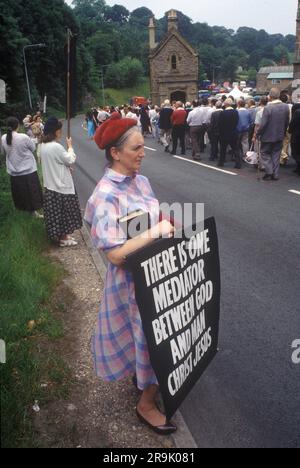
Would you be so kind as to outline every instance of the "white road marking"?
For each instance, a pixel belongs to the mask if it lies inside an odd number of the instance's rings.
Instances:
[[[145,146],[145,149],[147,149],[154,152],[157,152],[157,150],[149,147]]]
[[[295,194],[300,195],[300,191],[294,190],[289,190],[289,192]]]
[[[237,174],[233,172],[222,169],[212,166],[192,160],[187,159],[182,157],[177,156],[173,156],[174,158],[179,159],[184,161],[202,166],[206,168],[214,170],[227,174],[236,176]]]

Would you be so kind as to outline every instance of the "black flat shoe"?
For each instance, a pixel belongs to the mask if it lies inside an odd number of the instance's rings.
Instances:
[[[169,435],[173,433],[177,430],[177,427],[172,423],[167,421],[165,425],[158,426],[154,426],[150,423],[138,412],[137,407],[136,409],[136,413],[139,420],[150,428],[156,433],[160,435]]]
[[[265,176],[263,178],[264,181],[272,180],[272,175],[265,174]]]

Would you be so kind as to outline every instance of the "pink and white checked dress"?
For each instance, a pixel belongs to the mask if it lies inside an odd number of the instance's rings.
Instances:
[[[97,375],[109,381],[119,380],[135,373],[137,377],[138,386],[141,390],[158,381],[150,364],[149,354],[135,297],[134,285],[131,272],[122,267],[117,267],[109,262],[106,277],[103,299],[101,304],[95,333],[92,339],[92,348]],[[106,252],[124,244],[127,240],[124,233],[118,229],[117,219],[139,209],[149,212],[152,226],[158,223],[159,217],[159,204],[146,177],[139,175],[132,177],[125,176],[108,168],[88,201],[84,218],[91,226],[91,234],[95,247]]]

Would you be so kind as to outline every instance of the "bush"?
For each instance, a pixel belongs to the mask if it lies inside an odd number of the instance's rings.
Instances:
[[[118,62],[111,65],[107,70],[105,78],[106,86],[119,89],[131,86],[135,86],[143,75],[143,66],[141,62],[137,59],[129,57],[125,57],[125,58]]]

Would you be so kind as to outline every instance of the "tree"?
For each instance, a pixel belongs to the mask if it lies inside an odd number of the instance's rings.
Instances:
[[[235,44],[236,44],[238,48],[242,49],[248,53],[249,54],[251,54],[256,48],[257,50],[257,30],[247,27],[240,27],[237,31],[236,35],[235,36]]]
[[[109,66],[107,70],[105,78],[108,85],[115,88],[120,89],[126,87],[130,87],[134,86],[138,83],[144,72],[142,64],[139,60],[130,57],[126,57],[120,61]]]
[[[275,63],[275,62],[269,59],[265,58],[264,58],[260,61],[258,69],[259,67],[259,69],[263,67],[268,67],[277,65]]]
[[[183,12],[178,11],[177,13],[178,21],[178,28],[180,33],[191,42],[193,42],[194,29],[191,18],[190,18],[182,13]]]
[[[282,45],[285,46],[292,54],[295,50],[295,36],[290,34],[290,35],[285,36],[285,37],[282,42]]]
[[[212,44],[216,47],[222,47],[222,48],[235,45],[234,44],[233,35],[234,35],[234,31],[232,30],[228,30],[224,27],[216,26],[211,27],[212,33]]]
[[[237,57],[233,55],[229,55],[228,57],[225,57],[221,63],[221,74],[225,80],[234,81],[235,81],[238,67],[238,61]]]
[[[145,7],[141,7],[132,11],[130,15],[130,20],[129,18],[130,23],[136,26],[141,26],[148,27],[150,18],[153,18],[154,16],[153,12],[149,9]]]
[[[45,43],[47,47],[42,49],[32,48],[26,50],[26,60],[32,98],[34,106],[37,99],[47,93],[49,105],[59,103],[64,106],[65,98],[66,62],[65,54],[66,34],[66,28],[70,28],[74,34],[78,33],[79,26],[71,8],[61,0],[50,0],[44,4],[30,0],[25,1],[19,0],[12,0],[8,2],[0,0],[1,27],[1,42],[0,49],[1,53],[0,68],[1,77],[6,81],[8,88],[8,103],[19,103],[20,108],[28,103],[26,84],[24,73],[23,53],[23,46],[30,44]]]
[[[207,44],[203,44],[198,48],[201,67],[201,73],[205,73],[211,80],[218,75],[220,71],[219,69],[222,58],[222,54],[220,50],[211,45]]]
[[[74,7],[73,11],[75,15],[80,21],[81,31],[84,38],[88,38],[92,34],[96,33],[104,24],[104,14],[106,6],[105,4],[105,0],[73,0],[72,4]]]
[[[13,8],[6,2],[2,5],[1,1],[0,10],[0,34],[1,38],[0,45],[0,78],[6,82],[7,86],[8,102],[14,95],[15,100],[21,100],[23,96],[25,89],[23,77],[23,64],[22,49],[28,42],[23,36],[19,29],[17,20],[13,14]]]
[[[248,80],[251,81],[256,81],[257,75],[257,70],[254,68],[250,68],[248,71]]]
[[[110,6],[106,6],[104,12],[104,17],[106,21],[111,21],[114,23],[121,25],[127,22],[129,17],[130,13],[124,6],[120,5],[115,5],[111,7]]]
[[[279,64],[288,64],[289,62],[289,53],[288,49],[284,46],[282,45],[280,45],[274,48],[274,57],[275,61]]]
[[[86,41],[86,47],[89,52],[98,66],[106,65],[111,63],[115,60],[115,56],[114,49],[111,43],[112,38],[111,35],[98,31]]]
[[[213,46],[213,32],[211,27],[209,27],[207,23],[197,23],[193,25],[194,32],[193,37],[194,44],[195,43],[200,44],[200,46],[206,44]]]

